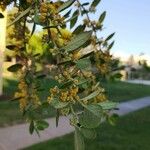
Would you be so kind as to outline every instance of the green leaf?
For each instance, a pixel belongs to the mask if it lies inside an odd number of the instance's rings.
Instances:
[[[70,28],[73,28],[77,21],[78,20],[79,10],[77,10],[73,13],[72,18],[74,18],[70,20]]]
[[[64,48],[61,48],[69,52],[71,52],[80,48],[91,38],[92,32],[93,31],[87,31],[89,32],[84,32],[80,34],[79,34],[72,39]]]
[[[76,0],[69,0],[67,1],[58,8],[58,12],[60,12],[66,9],[72,5],[75,1]]]
[[[35,128],[34,127],[34,123],[33,119],[30,123],[29,130],[30,134],[33,134]]]
[[[100,0],[93,0],[92,5],[91,3],[91,7],[95,7],[102,1]]]
[[[74,82],[72,81],[68,81],[66,82],[61,85],[60,86],[59,88],[63,89],[68,87],[69,86]]]
[[[109,117],[108,118],[108,122],[112,125],[114,125],[112,126],[116,125],[116,123],[119,117],[118,114],[114,114]]]
[[[23,17],[29,13],[33,6],[31,6],[24,11],[17,17],[16,18],[16,19],[9,24],[8,24],[7,28],[8,27],[12,25],[18,21]]]
[[[17,101],[21,99],[22,98],[24,97],[16,97],[18,98],[14,98],[9,101]]]
[[[78,34],[84,31],[86,27],[85,23],[84,25],[79,25],[73,32],[73,34]]]
[[[4,18],[4,16],[1,12],[0,14],[0,18]]]
[[[113,46],[115,42],[114,41],[109,45],[107,50],[110,50]]]
[[[32,29],[31,36],[34,34],[36,27],[36,23],[34,21]]]
[[[79,60],[78,60],[76,64],[77,68],[85,70],[89,69],[88,70],[91,68],[91,62],[89,58],[84,58]]]
[[[95,139],[96,137],[96,131],[93,129],[81,128],[81,130],[80,128],[81,132],[85,138],[90,139]]]
[[[84,107],[96,116],[99,117],[101,117],[102,113],[102,107],[100,105],[96,104],[89,104],[91,105],[87,105]]]
[[[74,141],[75,146],[75,150],[84,150],[85,149],[84,138],[79,129],[77,128],[75,128],[74,138],[75,142]]]
[[[13,50],[18,47],[15,45],[7,45],[6,48],[10,50]]]
[[[97,96],[98,94],[99,96],[100,91],[98,90],[96,91],[95,91],[87,96],[88,97],[85,97],[79,100],[83,101],[86,101],[91,99]]]
[[[89,112],[91,111],[85,110],[79,117],[79,123],[80,123],[82,127],[91,129],[95,128],[99,126],[101,122],[100,121],[100,117],[98,117],[94,115],[92,114],[94,113]]]
[[[49,127],[49,126],[48,122],[47,122],[43,120],[40,120],[36,121],[36,126],[38,130],[43,130]]]
[[[9,72],[16,72],[23,67],[22,64],[16,64],[11,66],[7,69]]]
[[[89,5],[89,2],[86,2],[82,4],[82,6],[86,6]]]
[[[44,74],[42,74],[35,77],[38,79],[42,79],[46,77],[46,75]]]
[[[101,15],[99,19],[99,22],[101,25],[104,20],[106,16],[106,11],[104,11]]]
[[[97,104],[102,107],[103,110],[108,110],[113,109],[117,107],[118,103],[114,102],[106,101],[108,102],[102,102]]]
[[[107,37],[105,41],[107,41],[111,39],[115,34],[116,33],[113,33]]]
[[[62,17],[67,18],[68,18],[72,10],[70,10]]]
[[[55,111],[57,111],[56,114],[56,127],[58,127],[59,119],[60,114],[58,109]]]
[[[54,108],[59,109],[66,107],[68,104],[68,102],[61,102],[57,99],[53,99],[51,103],[51,104]]]

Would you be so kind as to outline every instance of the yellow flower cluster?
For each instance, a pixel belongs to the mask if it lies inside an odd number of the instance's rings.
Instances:
[[[52,28],[51,30],[50,28],[51,34],[51,35],[53,39],[57,45],[58,47],[62,47],[67,44],[68,40],[69,42],[72,36],[72,34],[69,30],[60,28],[59,31],[59,33],[57,29]]]
[[[27,85],[23,79],[21,79],[19,85],[18,83],[18,88],[19,92],[16,92],[14,96],[15,98],[19,98],[20,106],[20,110],[23,111],[26,107],[28,102],[28,98],[27,87],[28,89]]]
[[[7,2],[5,1],[0,1],[0,8],[3,12],[5,10],[7,6]]]
[[[31,87],[30,91],[32,91],[31,95],[29,92],[28,86],[24,80],[22,79],[21,79],[19,84],[18,85],[18,92],[16,92],[14,96],[15,98],[19,98],[20,108],[21,112],[22,111],[26,108],[30,101],[34,106],[35,107],[36,107],[40,105],[41,104],[38,96],[36,93],[36,90],[35,89]]]
[[[69,101],[74,102],[76,102],[74,101],[79,99],[79,96],[77,95],[78,93],[78,87],[73,87],[66,91],[62,90],[64,91],[59,90],[57,87],[53,87],[55,88],[50,89],[50,95],[47,100],[49,104],[50,102],[51,104],[51,100],[52,101],[54,97],[58,97],[61,102],[71,102]]]
[[[40,10],[39,8],[40,12],[40,16],[39,18],[41,23],[47,23],[45,22],[49,19],[48,18],[50,14],[51,16],[52,17],[54,22],[52,23],[57,23],[55,24],[62,23],[64,19],[65,18],[63,18],[58,14],[57,10],[58,8],[61,4],[61,2],[57,2],[53,3],[54,2],[42,2],[40,5]]]
[[[95,97],[94,99],[94,103],[98,103],[103,102],[107,100],[107,98],[105,94],[101,93],[101,94]]]
[[[63,92],[60,93],[60,99],[62,102],[66,102],[78,100],[79,98],[77,94],[78,92],[78,87],[72,87],[74,88],[70,88],[70,90]]]

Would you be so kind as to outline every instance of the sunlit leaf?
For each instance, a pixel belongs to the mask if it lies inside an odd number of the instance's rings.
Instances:
[[[79,60],[76,62],[76,64],[77,68],[81,69],[86,70],[91,68],[91,62],[89,58],[84,58]]]
[[[24,11],[17,17],[16,18],[16,19],[9,24],[8,24],[7,28],[8,27],[12,25],[18,21],[23,17],[29,13],[33,6],[31,6]]]
[[[101,106],[103,110],[108,110],[113,109],[117,107],[118,103],[109,101],[104,102],[98,103],[99,106]]]
[[[80,34],[79,34],[72,39],[66,46],[61,49],[63,49],[69,52],[71,52],[80,48],[91,38],[92,32],[93,31],[87,31],[89,32],[84,32]]]
[[[59,109],[66,107],[68,104],[68,102],[61,102],[57,99],[53,99],[51,103],[50,103],[54,108]]]
[[[75,1],[76,0],[69,0],[67,1],[58,8],[58,12],[60,12],[66,9],[72,5]]]
[[[91,99],[97,96],[98,94],[99,96],[100,91],[98,90],[96,91],[95,91],[87,96],[88,97],[85,97],[79,100],[83,101],[86,101]]]

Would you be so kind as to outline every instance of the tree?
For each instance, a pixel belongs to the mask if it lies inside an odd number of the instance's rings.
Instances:
[[[16,30],[15,34],[16,44],[8,48],[14,51],[19,59],[18,63],[9,67],[8,70],[17,74],[19,79],[18,90],[15,94],[15,100],[18,100],[20,105],[20,109],[23,115],[30,123],[30,128],[29,128],[31,135],[34,131],[38,133],[48,127],[48,124],[41,116],[45,110],[51,106],[56,109],[56,127],[58,123],[60,115],[70,116],[70,123],[75,129],[75,149],[78,150],[84,149],[84,138],[92,138],[96,136],[95,128],[99,126],[101,122],[99,121],[105,118],[111,122],[111,124],[115,117],[107,112],[116,107],[116,103],[110,102],[105,95],[105,91],[98,81],[96,81],[95,76],[92,72],[91,61],[91,56],[93,56],[95,61],[95,65],[98,69],[100,74],[106,74],[109,72],[111,59],[110,50],[115,42],[110,42],[110,41],[114,35],[114,33],[105,38],[97,38],[97,32],[101,32],[103,28],[103,22],[106,15],[105,11],[101,14],[98,20],[96,21],[90,19],[90,14],[95,13],[96,7],[100,2],[100,0],[95,0],[90,3],[86,2],[82,3],[78,0],[59,1],[53,2],[54,1],[32,0],[14,1],[15,7],[19,8],[15,19],[8,26],[14,25]],[[43,59],[39,53],[35,53],[38,47],[34,46],[31,40],[32,37],[36,28],[36,25],[40,25],[44,31],[41,39],[43,44],[42,45],[50,55],[48,59],[52,59],[52,65],[55,66],[53,70],[55,72],[53,75],[51,70],[45,74],[44,73],[46,66],[43,62]],[[51,82],[56,83],[49,89],[44,89],[50,92],[46,100],[41,99],[40,94],[43,81],[50,77],[51,77]],[[30,34],[27,30],[27,23],[32,23],[33,28]],[[79,17],[84,18],[82,24],[76,25]],[[92,51],[88,52],[84,49],[90,45],[93,47]],[[37,63],[43,64],[43,68],[39,71],[37,68]],[[80,109],[76,109],[77,104],[81,106],[83,111]],[[67,28],[69,24],[71,28]]]
[[[6,43],[5,38],[6,40],[5,36],[6,38],[6,27],[7,15],[7,11],[5,10],[0,9],[0,17],[1,15],[0,20],[0,95],[4,94],[3,93],[3,78],[2,74],[3,70],[3,59],[4,55],[3,55],[5,48]]]

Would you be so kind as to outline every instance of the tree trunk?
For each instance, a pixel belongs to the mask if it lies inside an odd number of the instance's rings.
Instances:
[[[7,14],[6,10],[2,12],[1,9],[0,11],[4,16],[4,18],[0,18],[0,95],[4,94],[3,93],[3,66],[4,52],[6,45],[6,28],[7,18]]]

